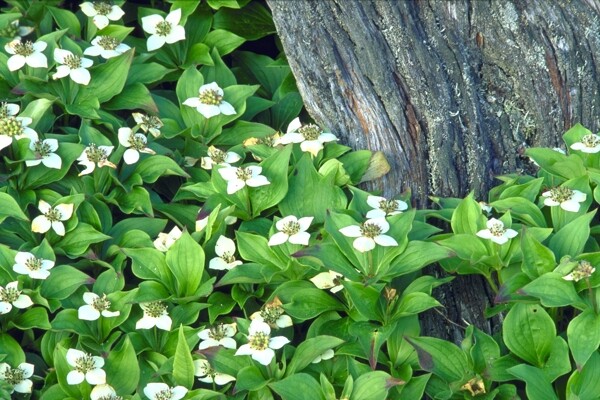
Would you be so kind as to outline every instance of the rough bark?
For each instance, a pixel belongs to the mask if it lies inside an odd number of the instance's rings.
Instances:
[[[404,1],[352,0],[266,0],[272,10],[275,24],[307,108],[313,118],[355,148],[383,150],[392,168],[390,173],[369,187],[390,196],[411,188],[415,205],[426,205],[428,196],[462,196],[472,189],[480,198],[490,188],[496,175],[532,168],[522,154],[526,147],[562,145],[561,134],[578,121],[595,132],[599,127],[599,67],[595,59],[600,52],[600,0],[460,0],[455,1],[425,0]],[[463,318],[479,326],[487,324],[480,313],[486,301],[483,286],[462,280],[459,286],[445,292],[450,319],[460,322]],[[438,335],[448,336],[450,324],[446,332],[433,332]]]

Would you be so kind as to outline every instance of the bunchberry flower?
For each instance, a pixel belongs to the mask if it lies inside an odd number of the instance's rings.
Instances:
[[[193,107],[207,119],[220,114],[229,115],[233,115],[237,113],[231,104],[223,100],[224,94],[223,90],[218,86],[216,82],[211,82],[213,83],[202,85],[199,89],[199,95],[200,96],[189,98],[182,103],[188,106]]]
[[[67,374],[67,382],[71,385],[76,385],[82,383],[85,379],[90,385],[106,384],[106,373],[102,368],[104,365],[104,359],[76,349],[69,349],[67,352],[66,357],[68,364],[75,368]]]
[[[120,55],[130,49],[130,46],[120,42],[119,40],[111,36],[96,36],[91,42],[91,46],[85,49],[83,53],[84,55],[95,56],[100,56],[105,59],[109,59]]]
[[[288,125],[286,133],[282,137],[278,139],[277,143],[281,144],[300,143],[300,147],[303,152],[308,152],[312,154],[312,156],[316,156],[320,150],[322,150],[326,142],[336,141],[337,137],[331,133],[323,132],[323,130],[316,125],[312,124],[301,125],[299,118],[296,118]]]
[[[237,379],[232,376],[225,374],[220,373],[213,369],[208,361],[204,359],[195,359],[194,362],[195,371],[194,375],[197,376],[199,381],[207,383],[214,383],[218,385],[224,385]]]
[[[149,116],[141,113],[132,113],[133,118],[140,128],[145,132],[150,132],[155,138],[161,135],[160,128],[164,127],[162,121],[158,117],[154,116]]]
[[[567,275],[563,277],[563,279],[576,282],[580,281],[580,280],[589,278],[595,271],[595,268],[591,264],[591,263],[585,260],[581,260],[572,272]]]
[[[14,281],[7,284],[4,288],[0,286],[0,315],[8,313],[12,310],[13,306],[20,309],[23,309],[31,306],[33,303],[30,297],[26,295],[21,294],[21,291],[18,290],[18,281]]]
[[[253,359],[264,365],[268,365],[274,357],[275,355],[274,349],[279,349],[290,341],[284,336],[271,337],[271,329],[269,325],[260,319],[256,319],[251,322],[248,331],[248,343],[243,345],[236,351],[235,355],[251,355]]]
[[[318,356],[313,360],[310,362],[314,364],[321,362],[323,360],[327,360],[333,358],[335,353],[333,349],[327,349],[327,350]]]
[[[90,400],[123,400],[122,396],[117,396],[116,392],[113,387],[107,384],[102,384],[95,386],[92,390],[90,394]]]
[[[15,263],[12,270],[18,273],[26,275],[33,279],[46,279],[50,274],[50,269],[54,267],[55,263],[54,261],[37,258],[32,253],[26,252],[18,252],[15,257]]]
[[[222,346],[226,348],[235,349],[237,346],[236,342],[233,338],[237,331],[235,323],[227,324],[220,323],[209,328],[203,330],[198,333],[199,338],[202,340],[199,345],[199,351],[210,347]]]
[[[270,183],[266,177],[260,174],[262,171],[262,167],[251,165],[253,166],[241,167],[225,167],[218,170],[219,174],[227,181],[227,194],[233,194],[246,186],[253,187],[257,187],[269,184]]]
[[[504,227],[504,223],[497,219],[493,218],[487,221],[487,229],[481,230],[475,234],[480,237],[485,239],[489,239],[498,244],[505,244],[508,240],[517,236],[518,232],[512,229],[508,229]]]
[[[580,142],[573,143],[570,147],[572,149],[581,151],[585,153],[596,153],[600,151],[600,136],[593,134],[588,134],[583,136]]]
[[[367,204],[374,209],[366,213],[366,218],[379,218],[393,215],[398,214],[407,209],[408,207],[407,203],[403,201],[399,200],[388,200],[384,197],[368,195],[367,200]]]
[[[68,76],[76,83],[84,85],[88,85],[91,78],[89,71],[86,69],[93,65],[93,60],[78,56],[67,50],[57,48],[54,51],[54,58],[56,62],[62,64],[57,67],[57,71],[52,76],[53,79],[59,79]]]
[[[209,268],[217,270],[229,270],[237,266],[242,264],[242,261],[236,260],[234,254],[236,250],[235,244],[233,240],[221,235],[217,241],[215,247],[215,252],[218,257],[212,258],[209,263]]]
[[[9,38],[15,40],[21,40],[22,37],[30,34],[34,31],[33,27],[24,26],[20,26],[19,20],[15,20],[10,23],[4,28],[0,30],[0,37]]]
[[[283,328],[288,327],[293,325],[293,322],[290,316],[284,314],[284,310],[281,302],[277,296],[271,301],[264,304],[263,308],[259,311],[253,313],[250,318],[253,321],[259,320],[264,322],[268,324],[271,328]]]
[[[178,386],[171,388],[167,384],[163,383],[148,383],[145,387],[143,391],[146,396],[151,400],[179,400],[183,398],[187,393],[189,390],[182,386]]]
[[[160,48],[166,43],[171,44],[185,39],[185,30],[182,26],[178,25],[181,18],[181,9],[172,10],[165,18],[156,14],[141,18],[143,30],[151,35],[147,40],[147,48],[149,52]]]
[[[580,191],[568,188],[563,186],[559,186],[551,189],[541,194],[544,198],[544,204],[548,206],[560,206],[563,210],[573,212],[578,212],[580,208],[580,204],[586,200],[587,196],[586,194]]]
[[[219,149],[213,146],[210,146],[207,151],[208,155],[207,157],[201,157],[201,167],[208,170],[212,169],[214,165],[227,166],[240,160],[241,156],[234,152],[226,152]]]
[[[39,140],[31,141],[29,147],[34,153],[36,158],[32,160],[26,160],[25,162],[27,166],[35,166],[41,163],[48,168],[60,169],[62,165],[62,161],[59,155],[54,152],[58,149],[58,139],[45,139],[43,140]]]
[[[78,164],[84,166],[84,170],[77,175],[80,176],[92,173],[97,165],[100,168],[106,166],[112,168],[116,168],[116,165],[108,160],[108,157],[114,149],[114,146],[96,146],[95,144],[91,144],[85,148],[81,155],[77,158]]]
[[[45,233],[51,228],[60,236],[65,236],[65,228],[62,221],[66,221],[72,216],[74,205],[72,204],[60,204],[52,208],[48,203],[41,199],[39,202],[38,208],[42,213],[42,215],[36,217],[32,222],[32,232]]]
[[[314,217],[308,217],[298,218],[292,215],[291,215],[277,221],[275,225],[279,232],[275,233],[269,240],[268,245],[271,246],[283,244],[288,241],[293,244],[309,245],[308,244],[310,237],[310,233],[306,232],[306,231],[310,226]]]
[[[320,273],[309,279],[317,288],[322,289],[329,289],[333,294],[343,289],[343,286],[340,282],[342,275],[334,271],[329,271]]]
[[[155,151],[147,147],[147,138],[142,134],[133,132],[130,128],[125,127],[119,129],[118,132],[119,143],[123,146],[127,148],[123,156],[124,162],[127,164],[133,164],[139,161],[140,153],[155,154]]]
[[[88,320],[90,321],[99,319],[100,315],[107,317],[115,317],[120,315],[120,311],[109,311],[111,303],[104,293],[102,297],[92,292],[87,292],[83,294],[83,300],[87,304],[78,308],[78,316],[80,320]]]
[[[124,15],[124,11],[119,7],[111,4],[105,1],[95,1],[93,2],[85,2],[79,5],[82,11],[87,17],[93,17],[93,22],[98,29],[102,29],[109,25],[109,21],[117,21]]]
[[[27,65],[33,68],[47,68],[47,58],[42,52],[46,49],[47,43],[43,41],[39,41],[35,43],[29,41],[23,42],[20,40],[14,40],[5,45],[5,51],[11,55],[7,62],[8,69],[11,71],[17,71],[25,65]]]
[[[342,228],[339,230],[344,236],[356,238],[353,243],[353,247],[357,250],[361,252],[369,251],[375,248],[376,244],[383,246],[398,246],[397,242],[393,237],[384,234],[390,229],[389,223],[383,218],[372,218],[359,225],[353,225]]]
[[[4,103],[0,103],[0,150],[10,145],[14,139],[28,138],[32,141],[38,141],[38,135],[36,131],[28,127],[32,122],[32,119],[28,117],[20,117],[16,116],[20,109],[17,104]]]
[[[18,367],[14,368],[10,367],[10,365],[6,363],[0,363],[0,379],[12,387],[11,393],[15,392],[22,393],[31,393],[32,391],[33,382],[29,378],[33,375],[34,365],[27,363],[21,363]]]
[[[136,325],[136,329],[150,329],[155,326],[160,329],[170,331],[172,323],[172,320],[168,314],[167,309],[167,305],[161,301],[154,301],[139,304],[143,311],[143,318],[137,321]]]
[[[159,233],[157,239],[153,242],[156,249],[160,251],[165,252],[174,244],[177,239],[182,235],[182,231],[175,225],[169,233],[162,233],[164,232]]]

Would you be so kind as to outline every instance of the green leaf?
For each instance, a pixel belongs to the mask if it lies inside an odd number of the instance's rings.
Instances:
[[[26,331],[34,328],[46,330],[49,330],[51,327],[46,309],[41,307],[33,307],[24,312],[19,314],[14,320],[9,322],[22,331]]]
[[[318,381],[310,375],[303,373],[298,373],[276,382],[270,383],[269,387],[279,395],[284,400],[326,400],[321,389]]]
[[[70,385],[67,381],[67,375],[72,369],[67,362],[66,358],[67,350],[62,343],[59,343],[54,350],[54,367],[56,370],[56,378],[57,378],[61,388],[67,395],[77,399],[82,399],[89,396],[90,387],[88,383],[84,381],[81,385]],[[88,392],[86,396],[82,392]]]
[[[129,87],[139,83],[146,85],[159,81],[167,74],[174,71],[173,69],[169,69],[160,64],[153,62],[147,62],[140,64],[135,64],[131,65],[130,71],[126,82],[125,87]]]
[[[517,197],[501,199],[489,204],[500,212],[506,212],[510,211],[511,216],[535,227],[546,227],[546,222],[544,216],[538,207],[533,203],[525,198]]]
[[[250,233],[239,231],[236,231],[236,241],[241,258],[246,260],[255,262],[261,264],[279,266],[283,266],[284,264],[271,249],[266,238]]]
[[[179,297],[192,296],[200,286],[201,281],[204,268],[204,262],[205,258],[203,249],[186,231],[181,236],[171,247],[166,254],[166,262],[177,282],[176,288],[176,292]]]
[[[32,119],[32,123],[27,126],[32,129],[36,129],[38,123],[42,120],[44,116],[51,108],[54,102],[50,100],[46,99],[38,99],[29,103],[25,109],[19,115],[19,117],[28,117]]]
[[[567,382],[567,399],[572,400],[596,400],[600,391],[600,354],[596,351],[594,351],[581,370],[575,370]]]
[[[554,253],[548,248],[540,243],[531,233],[529,229],[522,229],[521,242],[521,247],[523,258],[521,269],[529,278],[533,279],[553,270],[556,264]]]
[[[91,72],[92,77],[89,85],[81,87],[75,103],[84,103],[90,99],[97,98],[100,103],[104,103],[123,91],[127,78],[133,57],[135,49],[131,49],[117,57],[111,58],[104,63],[93,68]]]
[[[561,307],[571,305],[580,308],[585,306],[575,290],[572,283],[563,279],[563,275],[553,272],[549,272],[532,281],[520,290],[525,294],[539,298],[542,305],[546,307]]]
[[[521,364],[506,370],[511,374],[521,380],[525,381],[526,386],[527,399],[559,400],[558,399],[551,384],[540,369],[526,364]]]
[[[236,391],[244,391],[242,390],[256,391],[266,386],[269,380],[265,379],[262,374],[259,368],[255,365],[251,365],[240,369],[237,375],[236,386],[235,385]]]
[[[530,364],[541,367],[543,366],[547,359],[551,349],[552,343],[556,335],[556,329],[553,320],[541,306],[529,304],[517,303],[511,308],[506,317],[503,326],[503,334],[504,342],[511,352]]]
[[[329,295],[325,292],[319,289],[313,288],[307,288],[296,293],[291,296],[291,302],[283,305],[283,307],[289,315],[302,321],[314,318],[327,311],[337,310],[338,311],[344,309],[343,305],[333,297]]]
[[[130,340],[129,336],[124,335],[122,341],[109,352],[106,361],[105,371],[110,378],[110,384],[118,394],[126,394],[133,393],[140,381],[140,368],[135,349]]]
[[[160,155],[153,155],[153,156],[146,158],[137,164],[135,172],[139,174],[144,182],[149,183],[153,183],[157,181],[159,177],[164,176],[173,175],[185,177],[189,177],[189,175],[172,159],[168,157]]]
[[[57,242],[53,244],[56,254],[66,254],[68,257],[73,258],[80,256],[85,253],[91,244],[98,243],[110,239],[110,237],[96,230],[90,225],[80,222],[75,228],[75,229],[69,232]]]
[[[354,383],[354,387],[351,398],[353,400],[383,400],[387,399],[389,389],[393,387],[405,383],[402,380],[391,377],[388,373],[381,371],[374,371],[360,375]]]
[[[383,296],[380,292],[381,290],[381,284],[379,290],[372,286],[366,286],[361,283],[342,280],[342,282],[355,308],[365,320],[373,320],[383,322],[382,308]]]
[[[260,164],[262,167],[262,174],[269,180],[270,184],[250,189],[250,198],[252,206],[252,210],[253,216],[257,216],[263,211],[281,202],[284,198],[288,190],[288,167],[291,150],[291,146],[286,146],[285,148],[275,153]]]
[[[219,9],[219,11],[215,13],[213,25],[214,29],[223,29],[234,33],[248,40],[256,40],[275,32],[275,27],[270,13],[266,7],[260,3],[256,2],[251,2],[241,9],[223,8]]]
[[[115,96],[103,105],[103,109],[110,110],[133,110],[140,109],[145,111],[150,114],[158,114],[159,112],[158,108],[153,99],[150,92],[144,84],[139,82],[130,84],[123,89],[123,91]]]
[[[466,355],[459,347],[450,342],[435,338],[429,337],[406,337],[405,339],[414,347],[417,352],[420,366],[426,371],[431,372],[445,381],[449,383],[459,381],[466,377],[469,373],[470,369]]]
[[[549,357],[542,369],[547,379],[551,382],[553,382],[561,376],[570,372],[572,368],[569,356],[569,348],[566,341],[562,337],[558,336],[553,341]]]
[[[393,260],[389,269],[381,280],[387,280],[417,271],[442,259],[448,258],[452,256],[452,252],[448,249],[432,242],[414,241],[410,241],[405,249],[398,257]]]
[[[195,369],[193,360],[191,355],[191,351],[187,343],[183,330],[183,325],[180,325],[178,332],[178,338],[173,365],[173,379],[175,384],[183,386],[190,390],[194,383],[194,375]]]
[[[21,209],[20,205],[16,201],[12,196],[6,193],[0,192],[0,223],[6,219],[6,218],[11,217],[21,220],[27,221],[28,219]]]
[[[578,369],[582,368],[596,351],[600,345],[600,316],[594,313],[592,309],[588,309],[570,321],[567,330],[567,336],[570,349]]]
[[[92,281],[92,278],[88,275],[73,267],[68,265],[62,265],[52,268],[50,271],[50,276],[41,284],[41,293],[44,298],[61,300],[66,298],[76,291],[81,286]]]
[[[208,33],[205,39],[205,44],[210,48],[216,48],[221,56],[223,56],[232,52],[246,41],[244,38],[237,35],[229,31],[224,30],[220,29],[214,29]]]
[[[417,292],[402,295],[393,316],[394,318],[398,318],[418,314],[435,307],[442,306],[436,299],[425,293]]]
[[[75,15],[71,12],[65,9],[55,7],[47,6],[47,8],[60,29],[68,29],[69,35],[78,36],[81,31],[81,27],[79,21]]]
[[[344,343],[344,340],[331,336],[322,335],[305,340],[299,344],[294,353],[294,355],[287,365],[285,372],[286,376],[292,375],[310,365],[317,357],[321,355],[327,350],[331,349]]]
[[[16,366],[25,361],[25,354],[23,350],[19,344],[10,334],[4,333],[0,333],[0,355],[4,355],[6,356],[2,361]]]
[[[453,212],[451,221],[452,231],[456,234],[475,234],[479,231],[481,227],[485,226],[485,218],[482,214],[481,207],[473,198],[472,194],[462,200]]]
[[[595,215],[596,211],[595,210],[577,218],[563,227],[550,239],[549,246],[554,252],[557,259],[561,259],[564,256],[576,256],[583,252],[586,243],[590,235],[590,228],[589,224]]]
[[[213,292],[208,299],[208,302],[210,305],[208,309],[209,317],[209,323],[213,325],[218,316],[223,315],[229,314],[236,304],[235,300],[232,299],[230,295],[225,293],[219,292]],[[234,270],[238,269],[238,265]],[[258,266],[254,266],[256,267],[261,268]]]

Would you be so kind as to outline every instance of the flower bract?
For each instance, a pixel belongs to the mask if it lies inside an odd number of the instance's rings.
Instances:
[[[293,322],[290,316],[284,314],[284,310],[282,306],[282,303],[278,297],[275,297],[272,301],[265,303],[262,309],[252,314],[250,318],[253,321],[262,321],[268,324],[272,328],[283,328],[288,327],[293,325]]]
[[[161,133],[159,129],[163,127],[163,122],[159,118],[155,116],[151,116],[140,113],[132,113],[132,116],[140,128],[145,132],[149,132],[155,137],[159,137]]]
[[[299,118],[296,118],[288,125],[286,133],[282,137],[278,139],[277,143],[283,144],[300,143],[300,147],[303,152],[309,152],[312,156],[316,156],[319,151],[323,149],[324,143],[338,140],[336,136],[330,133],[325,132],[316,125],[312,124],[301,125]]]
[[[306,232],[306,231],[310,226],[314,217],[308,217],[298,218],[292,215],[290,215],[277,221],[275,225],[279,231],[270,237],[268,244],[270,246],[279,245],[289,241],[290,243],[295,244],[308,245],[310,237],[310,233]]]
[[[6,44],[4,48],[7,53],[11,54],[7,62],[8,69],[11,71],[15,71],[20,69],[25,65],[34,68],[47,68],[47,58],[42,52],[46,49],[47,43],[43,41],[34,42],[28,41],[23,42],[20,40],[14,40]]]
[[[260,319],[254,319],[251,323],[248,329],[248,343],[243,345],[236,351],[235,355],[250,355],[255,360],[264,365],[268,365],[275,356],[274,350],[282,347],[290,341],[284,336],[271,337],[271,329],[269,325]]]
[[[334,271],[326,271],[318,274],[310,279],[317,288],[322,289],[329,289],[333,294],[343,289],[343,285],[339,283],[340,279],[342,275]]]
[[[218,385],[224,385],[237,379],[232,376],[225,374],[220,373],[214,370],[211,366],[208,360],[202,359],[195,359],[194,362],[195,371],[194,375],[197,376],[199,381],[207,383],[214,383]]]
[[[97,165],[100,168],[106,166],[112,168],[116,168],[116,165],[108,160],[108,157],[114,149],[114,146],[96,146],[95,144],[91,144],[85,148],[81,155],[77,158],[78,164],[84,166],[84,170],[80,172],[78,176],[80,176],[92,173]]]
[[[111,36],[96,36],[91,42],[91,46],[86,48],[83,53],[84,55],[95,56],[100,56],[105,59],[109,59],[120,55],[130,49],[130,46],[120,42],[119,40]]]
[[[14,139],[18,139],[27,138],[31,141],[38,141],[38,135],[36,131],[28,127],[32,123],[32,119],[28,117],[20,117],[16,116],[20,110],[19,105],[7,103],[0,103],[0,151],[11,144]]]
[[[175,225],[168,234],[163,232],[159,233],[157,239],[153,243],[156,249],[160,251],[165,252],[169,249],[182,234],[182,231]]]
[[[233,240],[221,235],[217,241],[215,248],[215,252],[218,257],[212,258],[209,263],[209,268],[217,270],[229,270],[237,266],[242,264],[242,261],[236,260],[234,254],[236,250],[235,242]]]
[[[374,249],[377,244],[381,246],[399,246],[396,240],[390,236],[385,234],[390,228],[389,223],[383,218],[372,218],[359,225],[353,225],[342,228],[339,230],[344,236],[357,238],[353,242],[353,247],[360,252],[366,252]]]
[[[255,187],[271,184],[265,176],[261,175],[262,167],[258,166],[248,166],[246,167],[225,167],[218,170],[219,174],[227,181],[227,194],[233,194],[246,186]]]
[[[21,363],[18,367],[12,368],[8,363],[0,363],[0,379],[12,387],[11,393],[15,392],[22,393],[31,393],[32,391],[33,382],[29,378],[33,375],[34,365],[27,363]]]
[[[126,164],[135,164],[139,159],[140,153],[155,154],[155,151],[147,147],[147,138],[142,134],[133,132],[130,128],[125,127],[119,129],[118,132],[119,143],[127,149],[123,155],[123,158]]]
[[[68,364],[74,368],[74,370],[70,371],[66,378],[69,385],[76,385],[82,383],[84,380],[93,385],[102,384],[106,384],[106,373],[102,368],[104,365],[104,359],[101,357],[91,355],[80,350],[70,348],[67,352],[66,357]]]
[[[93,61],[89,59],[78,56],[67,50],[57,48],[54,51],[54,58],[57,63],[62,64],[57,66],[57,71],[52,76],[53,79],[59,79],[68,76],[76,83],[84,85],[88,85],[91,78],[90,72],[86,69],[93,65]]]
[[[54,267],[55,263],[54,261],[41,259],[28,252],[18,252],[15,257],[15,263],[12,270],[18,273],[26,275],[33,279],[46,279],[50,274],[50,269]]]
[[[236,333],[237,329],[235,323],[227,324],[220,323],[212,327],[203,330],[198,333],[199,338],[202,340],[199,345],[199,351],[210,347],[222,346],[226,348],[235,349],[237,344],[233,337]]]
[[[185,39],[185,31],[183,26],[178,25],[181,19],[181,9],[172,10],[165,18],[157,14],[146,16],[141,19],[143,30],[151,35],[147,40],[147,47],[148,51],[153,51],[158,49],[166,43],[171,44]]]
[[[106,295],[100,296],[92,292],[87,292],[83,294],[83,299],[86,304],[78,309],[78,318],[82,320],[97,320],[101,315],[105,317],[115,317],[120,315],[120,311],[108,311],[111,303],[107,298]]]
[[[102,29],[109,25],[109,21],[117,21],[124,15],[124,11],[120,7],[104,1],[95,1],[91,2],[85,2],[79,5],[82,11],[86,16],[93,18],[94,25],[99,29]]]
[[[201,167],[209,170],[213,168],[213,165],[230,166],[230,164],[234,163],[240,160],[241,156],[234,152],[226,152],[219,149],[211,145],[208,149],[208,157],[201,157]]]
[[[551,189],[541,194],[544,198],[544,204],[548,206],[560,206],[561,209],[571,212],[578,212],[580,208],[580,204],[586,200],[587,196],[586,194],[578,190],[571,189],[563,186],[559,186]]]
[[[518,232],[512,229],[506,229],[503,222],[495,218],[491,218],[491,219],[487,221],[487,229],[481,230],[475,234],[480,237],[485,239],[489,239],[498,244],[503,244],[513,237],[517,236]]]
[[[374,209],[366,213],[366,218],[377,218],[389,216],[393,215],[398,214],[407,209],[408,207],[407,203],[403,201],[399,200],[388,200],[384,197],[368,195],[367,200],[367,204]]]
[[[32,160],[26,160],[25,162],[27,166],[35,166],[41,164],[48,168],[60,169],[62,165],[62,161],[59,155],[54,152],[58,149],[58,139],[45,139],[43,140],[39,140],[31,141],[29,147],[34,153],[36,158]]]
[[[20,309],[23,309],[31,306],[33,303],[30,297],[26,295],[21,294],[21,291],[18,290],[18,281],[14,281],[8,283],[4,288],[0,286],[0,315],[8,313],[12,310],[13,306]]]
[[[229,115],[233,115],[237,113],[231,104],[223,100],[224,94],[223,90],[218,86],[216,82],[214,82],[203,85],[199,88],[199,96],[186,99],[182,104],[193,107],[207,119],[220,114]]]
[[[187,393],[189,390],[182,386],[178,386],[171,388],[167,384],[163,383],[148,383],[143,390],[144,394],[151,400],[179,400],[183,398]]]
[[[63,222],[67,220],[72,216],[74,205],[72,204],[60,204],[52,208],[49,203],[46,202],[40,199],[38,207],[42,215],[36,217],[32,222],[32,232],[45,233],[52,228],[57,235],[61,236],[65,236],[65,228]]]
[[[596,153],[600,152],[600,136],[593,134],[587,134],[582,137],[580,142],[575,142],[569,147],[574,150],[578,150],[585,153]]]
[[[136,329],[150,329],[156,326],[158,328],[163,330],[170,331],[172,323],[172,320],[167,311],[167,305],[161,301],[152,301],[154,302],[140,303],[140,306],[143,311],[143,318],[137,321],[136,325]]]

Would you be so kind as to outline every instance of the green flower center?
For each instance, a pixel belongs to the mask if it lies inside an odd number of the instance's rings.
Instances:
[[[94,309],[101,312],[109,309],[111,302],[107,299],[106,294],[102,294],[104,296],[95,298],[91,304]]]
[[[107,36],[101,36],[99,40],[98,41],[98,45],[102,47],[105,50],[114,50],[120,43],[120,41],[113,37]]]
[[[200,102],[204,104],[211,105],[220,105],[222,101],[223,97],[223,96],[219,94],[216,90],[212,89],[204,89],[199,95]]]
[[[167,306],[161,301],[154,301],[156,302],[151,302],[146,304],[144,308],[145,308],[145,313],[149,316],[153,318],[157,318],[161,316],[166,312]]]
[[[225,326],[223,324],[219,324],[210,328],[209,334],[209,337],[217,341],[222,339],[228,337],[227,334]]]
[[[246,168],[238,167],[236,173],[237,178],[243,181],[245,181],[249,180],[252,176],[252,171],[248,168]]]
[[[107,152],[105,150],[98,147],[94,144],[90,144],[85,150],[86,156],[90,162],[98,163],[103,162],[107,160],[108,156]]]
[[[157,400],[171,400],[173,395],[173,393],[172,389],[169,388],[156,393],[154,399]]]
[[[20,120],[18,120],[13,116],[8,116],[0,119],[0,134],[11,137],[17,136],[23,134],[24,130],[23,126]]]
[[[120,396],[109,395],[107,396],[103,396],[98,398],[98,400],[122,400],[124,399]]]
[[[283,315],[284,311],[282,307],[278,306],[267,306],[260,311],[260,314],[263,319],[267,324],[272,325],[276,325],[277,320]]]
[[[162,121],[157,117],[155,116],[149,116],[143,115],[142,117],[142,121],[140,125],[140,126],[145,132],[149,130],[150,129],[160,129],[163,125]]]
[[[269,343],[270,335],[267,334],[263,332],[258,332],[253,335],[248,337],[250,347],[255,350],[262,351],[267,349]]]
[[[140,135],[133,134],[129,137],[128,142],[131,146],[133,148],[138,151],[140,151],[146,148],[146,142],[145,138],[141,135]]]
[[[75,360],[75,369],[79,372],[83,373],[87,373],[87,372],[95,369],[95,363],[92,355],[88,353],[85,353],[84,355],[80,357]]]
[[[365,237],[372,238],[379,236],[382,232],[382,228],[378,225],[375,223],[368,223],[364,222],[360,227],[361,235]]]
[[[550,198],[555,201],[561,203],[569,200],[573,197],[574,193],[574,191],[573,190],[566,187],[555,187],[550,190]]]
[[[36,271],[41,269],[43,260],[44,259],[32,257],[25,262],[25,266],[31,271]],[[47,215],[46,218],[48,218]]]
[[[97,14],[102,15],[108,15],[112,10],[112,5],[106,2],[93,2],[93,7]]]
[[[489,228],[490,233],[494,236],[498,237],[502,237],[506,231],[503,224],[504,223],[498,222],[492,224]]]
[[[79,56],[70,54],[71,55],[67,55],[64,59],[64,64],[70,68],[71,69],[76,69],[80,67],[81,67],[81,59]]]
[[[233,252],[224,252],[222,256],[221,257],[225,262],[229,264],[232,263],[236,260]]]
[[[261,138],[258,139],[258,144],[262,144],[266,145],[270,147],[274,147],[276,142],[276,135],[271,135],[269,136],[268,136]]]
[[[595,270],[595,268],[588,261],[584,260],[583,260],[581,261],[580,261],[577,267],[573,270],[571,274],[573,278],[574,281],[577,282],[582,279],[586,279],[590,277]]]
[[[300,230],[300,224],[296,221],[289,221],[282,227],[281,232],[282,232],[290,236],[297,234]]]
[[[50,147],[51,146],[46,143],[40,140],[39,140],[34,143],[34,148],[33,150],[37,159],[45,158],[49,156],[52,152]]]
[[[156,33],[160,36],[168,36],[170,33],[172,29],[172,24],[166,21],[160,21],[156,26]]]
[[[31,41],[30,41],[23,42],[15,42],[11,44],[11,46],[16,54],[19,55],[26,57],[30,56],[30,55],[34,54],[35,51],[33,47],[33,43]]]
[[[213,377],[216,375],[216,371],[207,363],[201,366],[199,371],[201,376],[209,376]]]
[[[320,135],[322,132],[320,128],[316,125],[312,124],[308,124],[299,128],[298,131],[306,140],[317,140]]]
[[[581,142],[587,147],[592,148],[598,146],[600,143],[600,139],[597,135],[591,134],[589,134],[582,137]]]
[[[8,117],[9,116],[8,111],[8,104],[5,102],[1,102],[0,105],[0,120],[2,120]]]
[[[7,366],[4,372],[5,378],[5,380],[9,385],[14,386],[22,382],[25,378],[25,371],[20,368],[14,368],[14,369]]]
[[[46,218],[47,219],[51,222],[60,221],[62,217],[62,215],[60,211],[55,208],[51,208],[48,212],[44,214]]]
[[[213,148],[208,151],[208,153],[212,161],[217,164],[220,164],[224,162],[226,157],[226,153],[217,148]]]
[[[17,36],[18,32],[18,24],[16,25],[12,23],[10,23],[4,28],[0,30],[0,36],[2,37],[13,38]]]
[[[19,299],[21,292],[15,288],[1,288],[0,286],[0,301],[5,302],[12,303]]]
[[[383,211],[387,214],[389,214],[392,212],[396,211],[398,207],[398,201],[394,200],[386,200],[384,199],[380,201],[379,205],[379,209]]]

